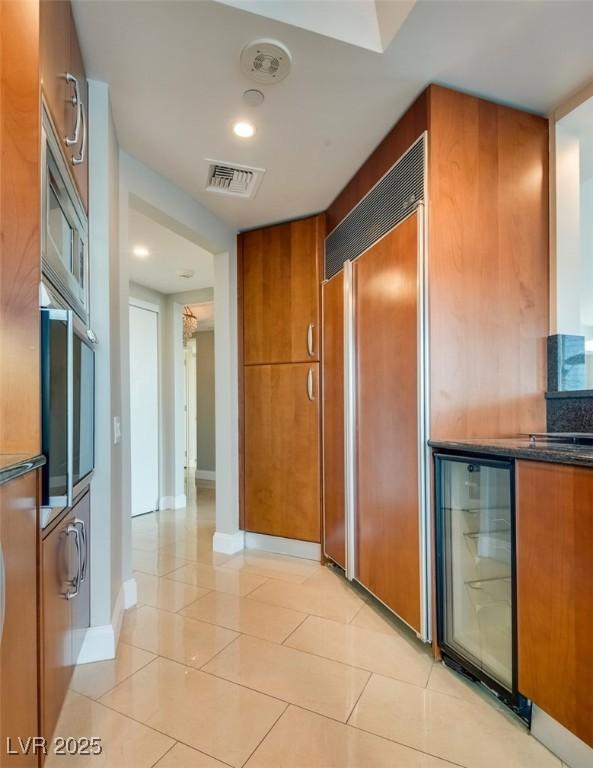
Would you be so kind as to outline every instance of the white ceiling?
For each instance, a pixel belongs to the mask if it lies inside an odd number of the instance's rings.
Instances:
[[[109,82],[115,121],[122,147],[186,191],[237,229],[252,227],[325,209],[418,93],[431,81],[445,84],[545,114],[593,77],[593,3],[568,0],[481,1],[418,0],[385,53],[381,54],[216,2],[135,1],[105,2],[74,0],[74,9],[88,76]],[[246,108],[241,101],[242,91],[255,85],[240,71],[239,56],[245,43],[260,37],[276,38],[288,46],[294,59],[291,74],[280,84],[261,87],[267,99],[260,108]],[[267,169],[255,200],[236,199],[205,192],[206,158]],[[231,126],[240,117],[255,123],[256,136],[247,142],[232,135]]]
[[[306,2],[302,0],[216,0],[228,5],[346,42],[382,53],[388,46],[408,15],[416,0],[340,0],[338,13],[335,0],[318,0]]]
[[[134,282],[165,294],[185,292],[214,286],[213,255],[183,237],[140,212],[130,208],[128,223],[128,259],[130,280]],[[143,246],[149,250],[149,257],[139,258],[133,254],[133,248],[139,245]],[[178,277],[177,272],[183,270],[194,270],[194,275],[190,278]]]

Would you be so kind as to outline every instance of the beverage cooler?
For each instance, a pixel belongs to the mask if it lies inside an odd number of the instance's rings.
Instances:
[[[513,462],[443,454],[435,456],[436,466],[437,627],[439,645],[446,663],[483,683],[525,719],[529,718],[529,705],[517,690],[517,665],[514,469]]]

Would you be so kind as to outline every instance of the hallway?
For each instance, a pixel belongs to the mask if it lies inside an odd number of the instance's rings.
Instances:
[[[188,507],[133,518],[134,568],[138,586],[138,606],[125,616],[116,660],[77,667],[57,731],[61,737],[101,737],[103,752],[100,756],[51,757],[47,766],[66,758],[71,764],[113,768],[240,768],[445,768],[451,764],[474,768],[559,768],[563,765],[492,699],[432,661],[427,649],[335,571],[310,561],[249,550],[233,557],[212,553],[211,540],[214,530],[215,490],[201,487],[195,495],[188,482]]]

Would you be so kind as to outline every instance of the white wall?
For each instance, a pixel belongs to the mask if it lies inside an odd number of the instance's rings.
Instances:
[[[128,554],[123,542],[126,524],[125,516],[129,511],[129,484],[124,471],[125,445],[113,443],[113,419],[121,416],[125,408],[122,396],[122,362],[124,358],[121,329],[121,282],[119,248],[119,149],[111,112],[108,85],[92,79],[89,83],[89,213],[90,323],[98,339],[95,352],[96,376],[96,392],[95,471],[91,487],[91,626],[81,653],[82,662],[111,657],[115,651],[122,609],[134,601],[134,585],[131,581],[124,590],[123,583],[131,574],[126,562]]]
[[[216,462],[217,470],[216,541],[223,542],[223,546],[239,546],[241,539],[238,522],[238,409],[236,257],[236,232],[217,218],[190,196],[131,156],[122,152],[120,156],[120,251],[123,255],[127,250],[127,214],[130,204],[214,254],[215,283],[214,288],[215,322],[216,414]],[[183,403],[183,381],[178,388],[179,400]],[[184,442],[182,438],[174,450],[184,451]],[[174,313],[173,322],[181,325],[181,317]],[[123,369],[124,383],[126,374],[129,388],[129,370]],[[129,416],[126,425],[129,429]],[[122,330],[127,335],[127,328]]]
[[[557,333],[566,334],[581,334],[580,304],[581,282],[580,223],[580,162],[579,139],[570,132],[565,130],[557,123],[556,130],[556,228],[557,268],[556,281]]]

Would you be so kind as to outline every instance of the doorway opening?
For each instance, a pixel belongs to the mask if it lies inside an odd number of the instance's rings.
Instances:
[[[163,543],[142,540],[151,532],[160,536],[165,521],[185,519],[191,529],[201,520],[214,530],[215,522],[214,304],[214,256],[140,206],[130,205],[128,216],[128,257],[130,324],[130,399],[131,503],[133,519],[133,547],[139,543],[144,546]]]
[[[188,304],[183,309],[183,322],[185,385],[185,465],[186,493],[188,500],[195,494],[199,519],[215,523],[216,451],[215,436],[215,407],[214,302],[205,302],[200,304]]]

